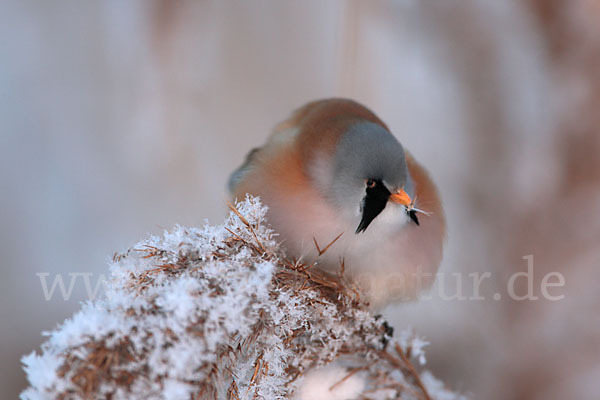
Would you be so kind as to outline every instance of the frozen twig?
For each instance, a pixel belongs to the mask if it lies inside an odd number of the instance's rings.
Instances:
[[[51,333],[40,354],[33,353],[23,358],[30,386],[21,395],[22,399],[68,398],[73,399],[107,398],[120,399],[282,399],[301,395],[303,386],[310,384],[305,374],[327,365],[339,364],[344,371],[324,387],[331,393],[342,390],[361,378],[361,399],[435,399],[437,394],[429,392],[410,358],[408,341],[388,340],[398,357],[385,351],[381,340],[387,330],[384,322],[370,313],[367,304],[361,302],[358,290],[345,281],[342,259],[339,274],[332,275],[298,261],[288,260],[282,254],[272,232],[264,223],[266,210],[257,199],[249,197],[231,208],[231,213],[222,226],[206,226],[202,229],[178,227],[160,237],[153,237],[135,246],[132,250],[114,257],[105,298],[85,304],[81,310]],[[315,239],[316,250],[321,256],[341,235],[321,249]],[[444,399],[451,393],[443,389]],[[428,375],[428,381],[439,383]]]

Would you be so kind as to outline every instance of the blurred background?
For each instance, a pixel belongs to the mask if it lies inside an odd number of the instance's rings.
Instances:
[[[77,310],[88,295],[83,280],[75,280],[67,301],[58,290],[46,301],[39,273],[46,273],[49,288],[60,273],[68,290],[71,273],[90,273],[92,286],[106,270],[109,256],[176,224],[220,223],[225,213],[225,181],[250,148],[263,142],[272,127],[297,107],[313,99],[335,96],[351,97],[374,110],[408,149],[428,168],[441,191],[449,224],[449,238],[443,268],[448,286],[450,275],[491,272],[491,278],[480,286],[484,301],[431,299],[386,309],[386,317],[398,328],[410,325],[430,341],[427,366],[451,387],[478,399],[593,399],[600,394],[600,247],[600,2],[594,0],[458,1],[313,1],[293,2],[157,1],[53,2],[4,0],[0,14],[0,294],[0,350],[2,398],[13,398],[27,385],[18,359],[42,344],[41,330],[49,330]],[[526,255],[534,255],[536,296],[545,273],[560,271],[566,284],[550,292],[565,297],[558,301],[493,300],[492,294],[505,292],[510,275],[527,269]]]

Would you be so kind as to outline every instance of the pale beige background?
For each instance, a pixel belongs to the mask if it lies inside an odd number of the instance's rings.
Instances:
[[[431,340],[428,367],[453,387],[483,399],[542,399],[593,398],[598,395],[600,334],[598,280],[600,225],[598,90],[599,8],[594,1],[551,2],[537,1],[329,1],[177,2],[165,1],[49,2],[25,0],[4,2],[0,16],[0,256],[0,345],[2,398],[13,398],[26,384],[19,363],[20,356],[37,348],[44,339],[39,335],[73,313],[87,296],[80,280],[67,302],[58,293],[45,302],[37,272],[59,273],[94,272],[93,283],[106,269],[105,259],[147,235],[178,224],[199,225],[206,219],[218,224],[225,215],[225,180],[250,148],[262,142],[273,125],[303,103],[320,97],[345,96],[361,101],[379,114],[406,147],[427,166],[441,190],[449,223],[449,240],[442,272],[493,272],[493,278],[481,288],[488,301],[428,301],[389,309],[386,316],[398,327],[411,325]],[[505,290],[510,274],[525,269],[524,255],[535,255],[538,287],[544,272],[559,271],[566,277],[565,299],[557,302],[492,301],[491,295]]]

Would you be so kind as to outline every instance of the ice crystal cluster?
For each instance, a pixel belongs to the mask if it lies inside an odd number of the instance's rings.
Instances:
[[[276,235],[265,224],[265,209],[256,198],[249,197],[233,207],[224,225],[199,228],[177,227],[162,237],[152,237],[113,258],[104,298],[84,305],[81,310],[48,335],[40,354],[32,353],[22,358],[30,386],[21,395],[22,399],[284,399],[459,399],[428,373],[421,376],[411,360],[424,362],[423,341],[404,333],[393,339],[385,322],[370,313],[356,289],[343,278],[343,265],[336,276],[324,275],[313,266],[286,259],[276,240]]]

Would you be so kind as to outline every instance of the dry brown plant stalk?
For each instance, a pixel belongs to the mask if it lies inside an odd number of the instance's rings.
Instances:
[[[128,398],[253,399],[292,398],[307,382],[304,378],[307,372],[332,364],[348,372],[328,386],[335,392],[353,379],[360,379],[364,386],[360,399],[400,398],[429,400],[435,397],[430,394],[411,358],[410,346],[388,336],[385,323],[370,313],[357,288],[345,279],[343,259],[338,274],[332,275],[297,260],[288,260],[277,243],[274,234],[264,223],[265,210],[256,199],[248,198],[235,206],[230,204],[231,214],[223,226],[198,229],[178,227],[161,238],[154,238],[113,259],[112,278],[107,287],[107,300],[90,304],[53,333],[39,355],[31,354],[23,359],[32,385],[22,396],[27,399],[50,397],[63,399]],[[43,365],[56,367],[52,379],[35,379],[34,374]],[[322,256],[341,235],[322,247],[314,240],[318,253]]]

